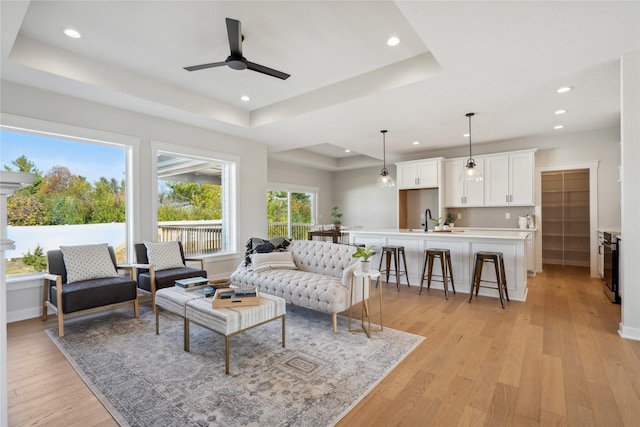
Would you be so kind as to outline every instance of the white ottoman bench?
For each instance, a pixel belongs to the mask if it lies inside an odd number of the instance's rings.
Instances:
[[[188,328],[185,313],[187,302],[204,297],[191,291],[183,291],[174,287],[160,289],[156,292],[155,301],[156,335],[159,335],[159,316],[160,308],[175,314],[183,318],[185,326],[185,330]],[[187,351],[186,344],[184,350]]]
[[[286,311],[284,298],[260,293],[260,304],[253,306],[213,309],[211,298],[194,299],[186,303],[184,330],[184,343],[185,351],[189,351],[189,322],[193,322],[217,333],[225,336],[225,374],[229,374],[230,342],[231,336],[280,318],[282,319],[282,347],[285,347],[285,317]]]

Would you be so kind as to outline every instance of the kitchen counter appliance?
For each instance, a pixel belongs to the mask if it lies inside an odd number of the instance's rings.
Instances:
[[[603,232],[604,264],[604,275],[603,279],[604,285],[604,293],[612,303],[621,304],[621,299],[619,293],[619,241],[617,237],[620,233],[610,232]]]

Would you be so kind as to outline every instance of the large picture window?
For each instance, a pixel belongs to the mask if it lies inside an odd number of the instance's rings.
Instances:
[[[235,221],[232,220],[235,209],[235,201],[234,189],[236,162],[232,159],[220,159],[223,156],[184,147],[169,146],[165,144],[158,144],[155,151],[157,182],[157,209],[158,241],[167,241],[178,240],[182,242],[186,255],[204,255],[234,252]]]
[[[316,191],[310,190],[294,190],[280,189],[275,188],[267,191],[268,227],[268,238],[278,237],[276,236],[290,237],[297,240],[307,240],[307,234],[313,226],[315,217]]]
[[[47,270],[46,251],[65,245],[96,243],[107,243],[114,247],[118,262],[126,262],[130,238],[128,223],[130,207],[127,202],[130,191],[127,165],[131,156],[130,147],[113,142],[37,130],[3,126],[0,130],[0,147],[3,170],[34,174],[34,184],[21,189],[7,199],[7,211],[8,237],[15,242],[16,248],[7,252],[6,269],[8,275],[28,274]]]

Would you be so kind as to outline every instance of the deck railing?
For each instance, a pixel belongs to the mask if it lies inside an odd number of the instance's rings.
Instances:
[[[160,242],[180,240],[182,243],[186,256],[201,254],[208,254],[220,251],[223,247],[223,236],[222,221],[218,220],[216,221],[182,221],[160,222],[158,225],[158,241]],[[312,228],[312,224],[291,224],[291,235],[289,235],[287,223],[270,223],[268,226],[268,238],[279,237],[290,237],[295,240],[307,240],[307,234]]]
[[[306,240],[308,231],[312,230],[312,224],[295,223],[291,225],[291,235],[289,235],[288,226],[287,222],[276,222],[268,224],[268,238],[270,239],[276,237],[290,237],[295,240]]]
[[[222,221],[218,220],[214,221],[183,221],[161,222],[158,225],[158,242],[178,240],[182,242],[183,248],[186,256],[200,254],[208,254],[220,251],[223,247],[223,236]]]

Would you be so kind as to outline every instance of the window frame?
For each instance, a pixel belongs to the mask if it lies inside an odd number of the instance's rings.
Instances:
[[[139,207],[134,201],[139,200],[140,188],[140,173],[139,168],[133,168],[134,164],[139,163],[141,142],[140,138],[76,126],[2,113],[0,113],[0,129],[14,132],[60,139],[74,142],[123,148],[125,152],[125,241],[127,249],[127,263],[135,259],[134,250],[134,242],[139,239],[139,218],[137,214]]]
[[[312,216],[311,221],[311,226],[317,225],[318,209],[319,188],[317,187],[296,185],[292,184],[268,182],[266,191],[276,191],[287,192],[287,201],[288,205],[287,208],[288,212],[287,221],[287,225],[288,235],[291,235],[291,193],[308,193],[312,194],[312,201],[311,212]]]
[[[151,215],[152,219],[151,223],[154,231],[158,229],[158,154],[162,153],[187,158],[202,159],[214,162],[224,163],[223,177],[221,178],[223,187],[223,216],[222,220],[223,230],[227,230],[228,248],[217,253],[196,255],[198,257],[206,260],[213,259],[224,259],[228,257],[237,255],[238,219],[237,215],[238,173],[240,157],[238,156],[195,147],[174,144],[156,140],[151,140],[151,192],[152,210]]]

